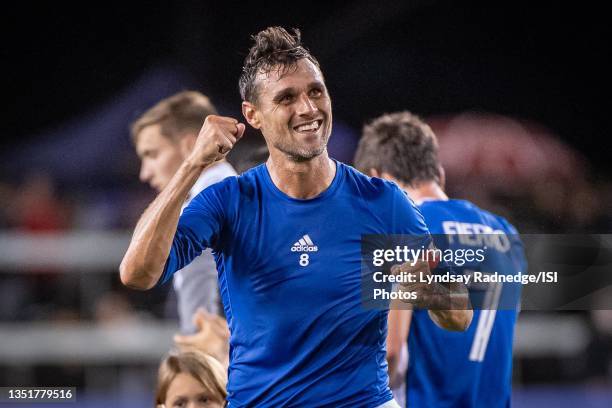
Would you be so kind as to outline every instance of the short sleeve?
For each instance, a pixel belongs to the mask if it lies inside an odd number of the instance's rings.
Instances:
[[[175,272],[183,268],[191,262],[207,248],[217,249],[220,234],[226,217],[225,210],[229,197],[229,182],[225,180],[207,188],[194,198],[184,210],[179,219],[177,230],[174,237],[170,253],[165,265],[164,271],[160,279],[159,284],[167,282]]]
[[[419,250],[424,251],[430,248],[432,242],[432,238],[423,216],[419,209],[405,192],[393,183],[390,183],[391,187],[391,207],[390,216],[392,217],[389,223],[393,226],[386,240],[386,248],[406,247],[412,250]]]
[[[392,186],[392,199],[393,205],[392,212],[393,216],[392,225],[394,225],[394,234],[401,234],[419,236],[425,236],[429,237],[430,233],[424,219],[423,215],[415,204],[406,193],[394,184]]]

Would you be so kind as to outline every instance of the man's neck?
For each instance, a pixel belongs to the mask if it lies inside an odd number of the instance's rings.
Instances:
[[[301,199],[307,199],[316,197],[328,188],[331,184],[335,176],[336,170],[335,164],[328,156],[325,150],[322,154],[310,160],[302,162],[298,162],[290,159],[283,152],[277,152],[271,153],[266,165],[272,180],[277,188],[290,197]]]
[[[426,182],[422,182],[413,187],[413,186],[398,183],[403,190],[406,191],[412,200],[418,205],[424,201],[433,200],[448,200],[448,196],[444,192],[442,188],[434,181],[430,181]]]

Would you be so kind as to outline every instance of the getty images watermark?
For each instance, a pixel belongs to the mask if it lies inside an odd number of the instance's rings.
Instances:
[[[612,296],[602,296],[612,285],[612,235],[552,235],[532,234],[520,235],[492,234],[448,234],[428,236],[390,235],[369,235],[362,237],[362,301],[367,307],[388,308],[391,301],[403,301],[411,307],[420,304],[420,296],[434,291],[433,285],[450,288],[448,292],[452,298],[452,288],[464,287],[468,291],[470,300],[469,308],[480,309],[565,310],[612,309]],[[391,302],[391,307],[402,307],[402,302]]]

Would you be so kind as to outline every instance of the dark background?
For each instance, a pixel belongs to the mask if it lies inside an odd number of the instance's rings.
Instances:
[[[100,1],[63,9],[54,2],[42,5],[12,4],[5,12],[2,59],[8,70],[4,75],[1,149],[8,152],[12,147],[37,144],[36,135],[111,99],[113,95],[139,77],[147,67],[168,64],[183,67],[227,114],[238,114],[240,100],[236,85],[242,62],[250,44],[248,36],[269,25],[301,28],[304,42],[321,62],[334,102],[334,115],[358,130],[364,121],[383,112],[406,108],[425,116],[474,110],[499,113],[540,122],[584,154],[597,172],[610,173],[607,139],[611,129],[607,116],[610,24],[602,7],[586,3],[477,3],[430,1],[394,2],[390,1],[330,2],[167,2],[156,3],[128,2],[119,6]]]

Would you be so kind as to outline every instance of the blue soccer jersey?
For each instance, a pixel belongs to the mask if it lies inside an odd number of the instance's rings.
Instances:
[[[166,281],[206,247],[211,247],[216,258],[220,290],[231,334],[228,388],[230,407],[375,407],[390,400],[385,352],[388,311],[368,310],[361,304],[361,235],[366,234],[401,234],[428,235],[421,213],[395,184],[366,176],[343,164],[336,163],[336,174],[330,186],[316,198],[304,200],[288,197],[273,184],[265,163],[237,177],[231,177],[205,190],[192,201],[182,214],[161,281]]]
[[[406,385],[407,392],[406,407],[478,407],[489,408],[510,406],[511,388],[513,332],[519,308],[520,284],[477,284],[471,283],[468,287],[474,310],[473,320],[467,332],[452,332],[441,329],[432,322],[425,310],[417,310],[413,313],[408,340],[409,360]],[[481,209],[469,202],[461,200],[436,201],[426,201],[419,207],[438,247],[454,249],[482,248],[487,245],[477,239],[484,234],[502,234],[503,244],[487,246],[484,261],[468,263],[459,267],[453,266],[456,272],[468,274],[472,271],[514,274],[520,271],[527,273],[523,247],[515,229],[504,219]],[[463,234],[453,238],[449,234]]]

